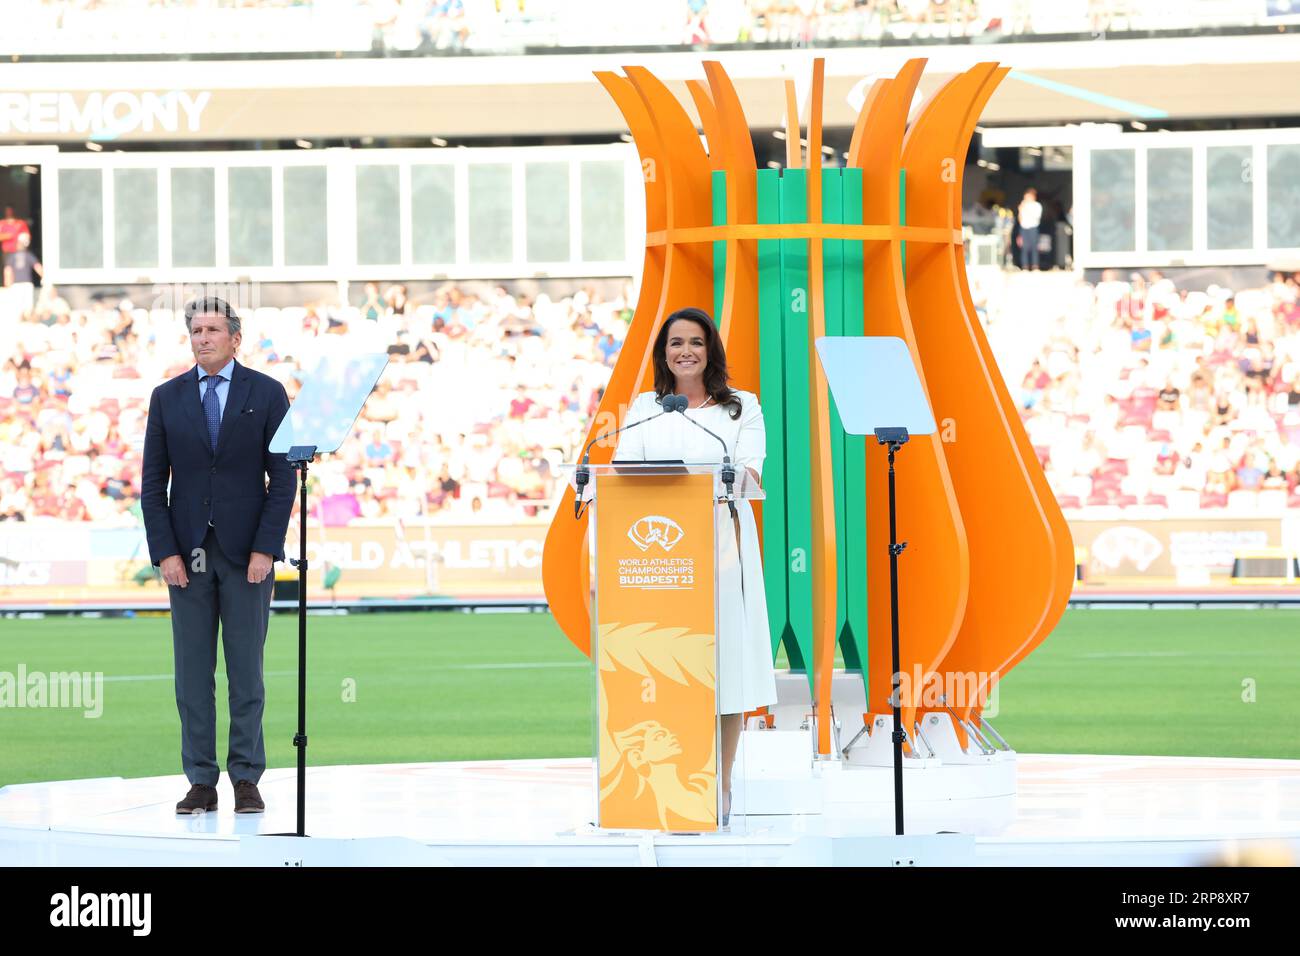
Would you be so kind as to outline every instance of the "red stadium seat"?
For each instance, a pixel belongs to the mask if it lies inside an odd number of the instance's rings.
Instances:
[[[1164,508],[1168,508],[1168,501],[1165,495],[1147,494],[1141,503],[1146,506],[1154,506]]]
[[[1063,509],[1071,508],[1076,509],[1082,506],[1080,500],[1077,496],[1071,495],[1061,495],[1057,497],[1058,505]]]
[[[1227,494],[1221,493],[1202,493],[1200,500],[1200,508],[1226,508],[1228,500]]]
[[[1137,497],[1133,495],[1120,494],[1113,499],[1112,503],[1120,507],[1130,507],[1138,505],[1139,501]]]

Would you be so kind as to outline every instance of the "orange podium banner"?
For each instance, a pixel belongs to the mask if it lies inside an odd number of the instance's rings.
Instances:
[[[709,832],[718,827],[716,688],[716,616],[714,478],[711,474],[605,474],[599,477],[594,541],[596,582],[593,645],[596,668],[597,722],[598,824],[601,828]]]

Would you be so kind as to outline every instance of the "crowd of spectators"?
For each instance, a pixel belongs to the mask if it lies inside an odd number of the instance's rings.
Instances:
[[[388,350],[391,361],[344,447],[312,467],[313,499],[328,527],[360,519],[507,522],[545,517],[558,492],[560,463],[574,460],[627,332],[631,290],[618,283],[531,295],[481,283],[447,283],[411,299],[403,285],[366,285],[358,305],[244,309],[240,362],[276,376],[295,397],[306,374],[305,357],[333,346],[342,351]],[[1300,503],[1300,283],[1283,274],[1261,289],[1188,291],[1157,272],[1122,279],[1109,272],[1094,287],[1082,282],[1060,315],[1034,320],[1050,326],[1018,389],[1026,431],[1064,508],[1146,508],[1157,514],[1221,509],[1265,514]],[[46,284],[29,313],[0,319],[0,463],[0,520],[59,519],[128,527],[139,523],[140,460],[149,395],[156,384],[194,366],[181,313],[101,299],[88,309],[72,309],[54,286]]]
[[[405,287],[367,288],[364,306],[247,309],[238,361],[273,375],[296,397],[305,373],[299,357],[334,347],[341,351],[388,349],[391,361],[346,443],[311,469],[312,490],[327,524],[342,524],[354,518],[409,519],[427,516],[476,521],[521,521],[548,508],[563,461],[571,461],[599,401],[631,315],[626,290],[610,296],[584,287],[558,297],[513,295],[504,288],[446,284],[418,303],[407,298]],[[0,316],[0,344],[9,356],[0,367],[0,520],[60,519],[130,527],[139,521],[140,462],[149,396],[155,385],[194,366],[181,312],[143,309],[126,300],[74,311],[52,285],[45,285],[33,310],[21,318]]]
[[[1235,511],[1277,513],[1280,508],[1300,506],[1300,285],[1294,275],[1275,274],[1268,287],[1237,292],[1214,286],[1203,292],[1182,289],[1158,272],[1121,279],[1112,270],[1056,319],[1045,345],[1021,383],[1020,393],[1026,429],[1063,507],[1143,507],[1186,512],[1225,507]]]
[[[1012,19],[1003,20],[1003,10],[1027,13],[1027,3],[994,3],[978,0],[739,0],[688,0],[689,16],[683,42],[692,45],[719,43],[806,45],[830,41],[880,40],[891,37],[906,38],[917,36],[938,39],[1012,29]],[[1013,18],[1021,30],[1028,27],[1027,16]]]
[[[18,26],[61,32],[74,48],[83,38],[86,43],[120,20],[124,37],[136,53],[156,33],[158,52],[180,52],[174,44],[185,41],[184,21],[191,26],[192,52],[209,51],[213,42],[251,51],[319,49],[427,54],[463,51],[515,53],[529,47],[562,46],[769,44],[795,47],[830,42],[966,38],[1030,33],[1096,35],[1112,32],[1261,24],[1261,10],[1224,11],[1222,5],[1209,13],[1192,4],[1179,14],[1165,0],[1090,0],[1083,4],[1061,4],[1038,0],[655,0],[607,0],[600,4],[555,0],[7,0]]]

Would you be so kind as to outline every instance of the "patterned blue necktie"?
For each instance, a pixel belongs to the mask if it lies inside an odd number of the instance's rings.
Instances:
[[[218,383],[222,381],[223,377],[219,375],[206,375],[202,380],[207,382],[207,389],[203,396],[202,402],[209,434],[211,450],[215,453],[217,445],[220,426],[220,405],[216,390]]]

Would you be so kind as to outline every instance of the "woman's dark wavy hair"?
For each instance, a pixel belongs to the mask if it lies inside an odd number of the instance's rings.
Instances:
[[[706,346],[707,365],[704,376],[704,385],[707,393],[719,407],[728,407],[731,419],[739,418],[742,408],[740,396],[728,386],[729,376],[724,348],[713,320],[705,311],[692,307],[676,310],[664,322],[655,341],[653,351],[654,387],[657,400],[661,400],[675,390],[675,377],[667,364],[666,351],[671,325],[678,320],[688,320],[695,323],[703,330]]]

